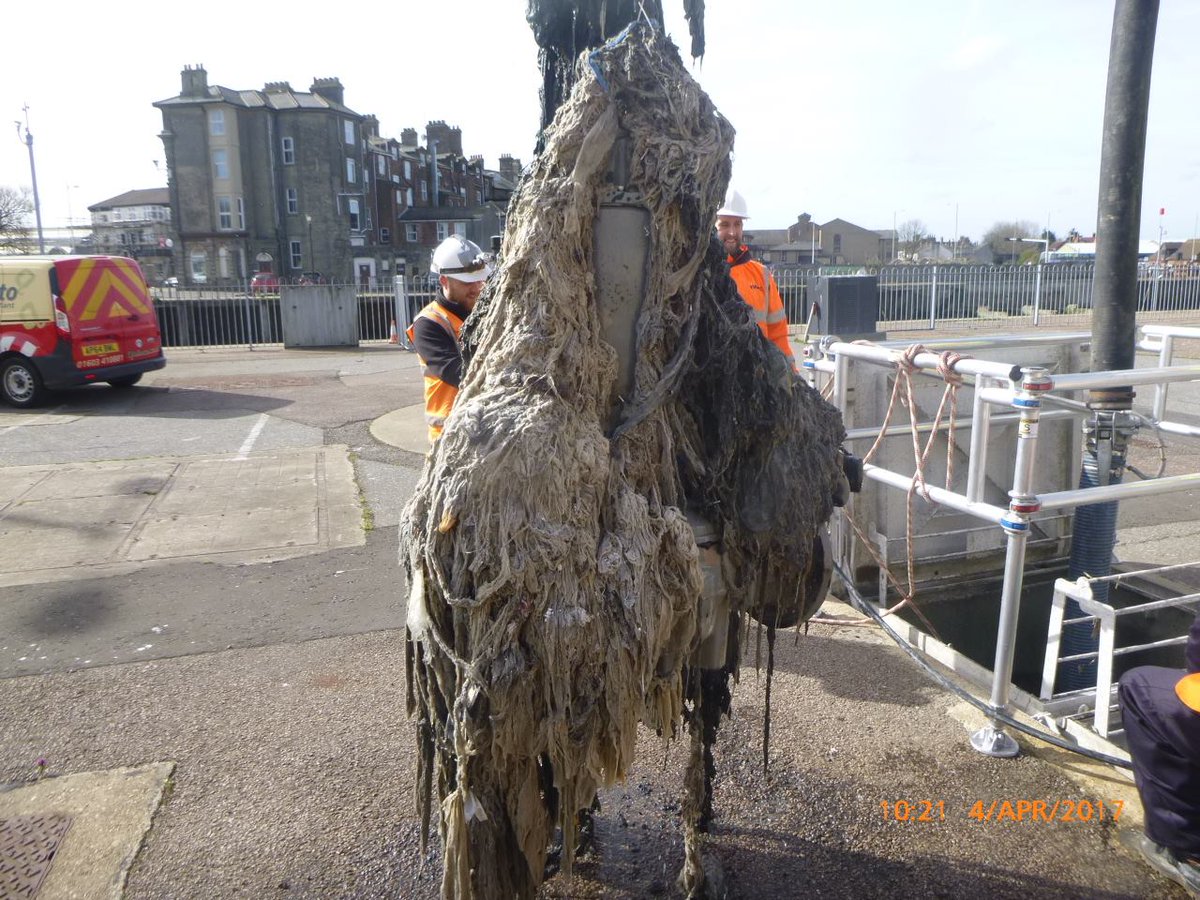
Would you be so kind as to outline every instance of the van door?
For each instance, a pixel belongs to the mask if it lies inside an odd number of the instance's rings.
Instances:
[[[58,261],[55,268],[60,296],[64,303],[71,328],[72,355],[79,368],[107,367],[161,355],[161,339],[157,319],[142,272],[134,260],[117,257],[86,257]]]

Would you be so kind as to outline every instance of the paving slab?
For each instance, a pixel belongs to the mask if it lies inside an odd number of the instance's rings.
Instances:
[[[169,784],[174,768],[174,762],[158,762],[140,766],[46,778],[26,784],[0,788],[0,830],[8,823],[27,840],[0,843],[0,896],[26,896],[44,900],[119,900],[124,894],[127,877]],[[23,851],[40,845],[50,850],[50,858],[41,860],[37,868]],[[33,874],[24,884],[5,884],[6,870]],[[38,841],[37,825],[48,821],[58,826],[48,840]],[[31,885],[34,893],[18,890]]]
[[[335,445],[228,455],[5,468],[0,475],[0,586],[120,574],[144,565],[184,558],[235,564],[270,561],[364,543],[361,501],[347,447]]]

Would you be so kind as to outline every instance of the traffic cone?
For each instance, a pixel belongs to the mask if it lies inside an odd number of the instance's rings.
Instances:
[[[398,344],[398,333],[395,320],[391,320],[388,343],[392,344]]]

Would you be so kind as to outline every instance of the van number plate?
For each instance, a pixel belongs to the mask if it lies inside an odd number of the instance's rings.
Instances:
[[[87,357],[106,355],[120,352],[117,343],[108,343],[85,345],[82,349],[83,355]]]

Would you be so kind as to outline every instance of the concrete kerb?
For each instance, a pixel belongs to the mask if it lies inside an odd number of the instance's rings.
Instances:
[[[370,424],[370,431],[373,437],[385,444],[424,456],[430,449],[423,404],[417,404],[395,410],[376,419]]]

